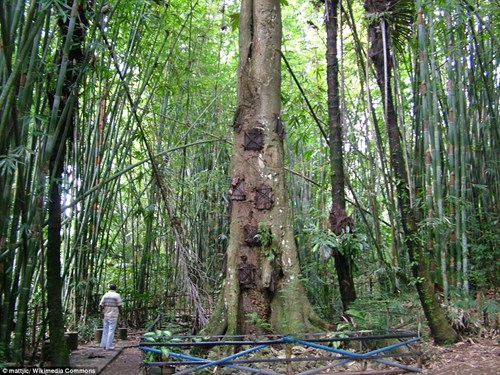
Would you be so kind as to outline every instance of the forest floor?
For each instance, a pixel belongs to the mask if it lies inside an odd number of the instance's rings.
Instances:
[[[500,375],[500,348],[499,341],[500,337],[498,333],[489,333],[480,337],[469,337],[453,345],[444,347],[437,346],[428,340],[421,343],[422,359],[422,374],[433,375]],[[134,345],[132,337],[126,342],[119,343],[118,348],[122,345],[117,356],[113,358],[100,374],[105,375],[134,375],[139,374],[144,370],[140,365],[142,358],[142,352]],[[154,374],[151,370],[148,374]]]

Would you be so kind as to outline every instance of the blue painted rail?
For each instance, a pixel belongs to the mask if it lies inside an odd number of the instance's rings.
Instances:
[[[347,369],[339,367],[354,362],[362,362],[367,363],[371,361],[378,365],[375,369],[356,371],[355,374],[391,374],[421,372],[420,359],[420,352],[418,348],[419,336],[415,333],[404,331],[393,330],[384,332],[372,331],[313,334],[303,335],[281,335],[252,337],[240,336],[170,336],[167,342],[141,342],[140,349],[146,352],[161,354],[168,354],[169,360],[161,362],[143,362],[147,366],[175,366],[177,370],[177,375],[199,372],[205,369],[220,367],[230,367],[235,373],[257,373],[267,375],[309,375],[323,373],[328,370],[337,367],[340,373],[350,374]],[[198,347],[198,352],[207,352],[216,346],[233,346],[232,354],[215,360],[208,359],[199,354],[195,355],[188,353],[191,349]],[[276,358],[266,352],[258,357],[251,355],[270,347],[286,347],[286,358]],[[370,348],[376,342],[393,342],[379,348],[365,351],[350,349],[355,341],[367,343],[371,341]],[[307,356],[292,355],[291,347],[297,347],[314,348],[314,355],[309,352]],[[293,363],[304,362],[320,366],[311,368],[301,372],[293,368]],[[284,371],[264,368],[265,363],[280,367],[275,363],[282,363]],[[351,343],[348,349],[346,343]]]

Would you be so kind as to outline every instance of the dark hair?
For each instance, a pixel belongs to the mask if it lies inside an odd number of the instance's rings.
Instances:
[[[112,290],[116,290],[116,285],[114,283],[110,283],[109,285],[109,289]]]

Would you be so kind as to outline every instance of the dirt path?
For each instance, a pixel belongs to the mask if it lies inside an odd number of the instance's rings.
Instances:
[[[137,348],[132,347],[123,349],[121,353],[110,363],[108,364],[100,374],[105,375],[136,375],[141,373],[141,368],[140,364],[142,360],[142,352]]]
[[[423,374],[436,375],[500,375],[500,347],[499,342],[500,336],[487,338],[470,338],[449,347],[440,347],[430,344],[426,344],[424,348],[423,359],[424,369]]]
[[[431,375],[500,375],[500,348],[499,341],[500,337],[481,338],[470,338],[449,347],[439,347],[425,341],[422,346],[423,353],[422,357],[423,365],[423,369],[422,374]],[[136,375],[141,373],[142,352],[137,348],[126,348],[100,373],[103,375]]]

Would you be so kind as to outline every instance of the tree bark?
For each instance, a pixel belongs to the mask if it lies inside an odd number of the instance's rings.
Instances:
[[[230,235],[226,257],[226,275],[218,307],[205,331],[216,334],[252,334],[268,332],[307,332],[323,324],[312,309],[300,280],[297,252],[292,226],[284,175],[283,150],[283,129],[280,117],[280,101],[281,67],[280,63],[281,29],[280,0],[242,0],[240,22],[238,105],[234,122],[234,142],[232,159],[230,197]]]
[[[337,44],[338,34],[338,20],[339,4],[338,0],[326,0],[325,4],[326,8],[327,57],[328,112],[329,116],[329,146],[330,154],[332,194],[332,204],[330,215],[331,230],[338,236],[349,227],[353,230],[353,220],[346,215],[344,166],[343,157],[343,141],[340,105],[339,68]],[[353,278],[352,255],[347,248],[343,253],[333,248],[333,254],[338,279],[341,298],[344,311],[348,309],[349,304],[356,299],[356,292]]]
[[[397,199],[400,212],[404,239],[412,269],[413,276],[416,281],[416,289],[433,337],[437,344],[456,342],[458,336],[446,318],[446,315],[437,298],[429,272],[428,260],[424,253],[423,247],[417,241],[417,225],[416,216],[411,204],[408,178],[405,168],[405,158],[401,142],[401,137],[392,95],[391,82],[392,69],[390,51],[388,44],[389,38],[389,23],[382,15],[368,26],[368,34],[370,42],[369,55],[375,69],[377,83],[381,91],[383,100],[386,126],[388,136],[391,167],[393,171],[396,185]],[[365,8],[367,12],[373,15],[390,9],[390,1],[381,1],[365,0]]]

